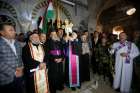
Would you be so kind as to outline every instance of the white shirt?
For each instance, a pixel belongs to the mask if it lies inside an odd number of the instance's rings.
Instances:
[[[94,38],[95,45],[98,41],[98,37]]]
[[[9,40],[4,37],[1,38],[4,39],[9,46],[10,46],[12,50],[15,54],[16,55],[17,55],[16,50],[15,44],[15,40],[13,39],[14,40]]]
[[[82,43],[82,54],[84,54],[88,53],[89,54],[90,53],[89,44],[87,43]]]

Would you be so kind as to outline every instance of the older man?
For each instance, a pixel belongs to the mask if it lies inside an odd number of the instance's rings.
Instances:
[[[39,34],[41,45],[43,46],[45,53],[46,51],[47,42],[45,41],[47,41],[47,37],[45,33],[41,33]]]
[[[48,91],[48,82],[47,77],[46,62],[45,53],[42,45],[41,45],[38,33],[34,32],[32,32],[29,37],[29,42],[28,40],[27,46],[26,44],[23,48],[22,57],[25,69],[26,84],[27,86],[27,93],[48,93],[49,89]]]
[[[20,81],[20,77],[22,77],[23,63],[22,65],[21,54],[21,49],[20,45],[15,39],[16,33],[13,25],[8,23],[1,23],[0,26],[0,35],[1,33],[0,42],[0,91],[4,93],[22,93],[21,85],[22,85]]]
[[[48,61],[49,59],[48,64],[48,74],[49,78],[50,90],[51,93],[56,93],[56,90],[63,90],[64,86],[63,87],[64,82],[64,78],[63,67],[63,61],[64,57],[63,50],[62,41],[61,43],[60,39],[57,34],[55,30],[56,29],[53,29],[50,35],[50,38],[47,43],[48,47],[47,45],[48,57]]]
[[[123,33],[120,33],[119,37],[120,41],[113,44],[112,51],[113,52],[115,53],[115,70],[114,85],[113,84],[114,89],[119,89],[120,87],[120,91],[123,93],[129,93],[131,88],[132,75],[133,69],[133,59],[137,56],[139,55],[139,51],[135,44],[131,42],[127,41],[127,36],[125,32],[121,32]]]

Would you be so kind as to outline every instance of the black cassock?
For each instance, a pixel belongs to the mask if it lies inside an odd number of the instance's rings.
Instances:
[[[30,72],[30,70],[38,67],[40,63],[40,62],[37,61],[32,58],[30,50],[29,44],[28,44],[24,46],[22,50],[22,58],[24,65],[24,73],[26,74],[24,74],[26,86],[26,89],[27,93],[35,93],[34,78],[34,72]],[[44,62],[47,62],[46,57],[44,57]],[[36,47],[38,46],[36,45],[35,45]]]
[[[47,45],[47,52],[48,56],[47,54],[48,60],[48,74],[49,80],[50,92],[52,93],[56,93],[56,90],[62,90],[64,87],[64,77],[63,66],[63,62],[58,63],[53,60],[61,58],[64,59],[63,46],[61,41],[55,41],[51,39],[49,39],[47,43],[48,47]]]

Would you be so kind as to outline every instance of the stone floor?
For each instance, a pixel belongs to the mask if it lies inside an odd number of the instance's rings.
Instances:
[[[111,87],[108,81],[106,82],[101,79],[100,80],[98,76],[94,77],[96,78],[91,78],[91,81],[90,82],[86,82],[82,83],[81,89],[76,89],[76,91],[72,91],[71,89],[67,88],[66,88],[62,91],[57,91],[57,93],[118,93],[114,91]]]

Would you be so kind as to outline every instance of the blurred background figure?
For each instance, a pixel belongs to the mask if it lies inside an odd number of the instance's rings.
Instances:
[[[25,37],[24,33],[19,33],[21,34],[17,35],[17,39],[19,42],[22,48],[23,47],[24,47],[26,43],[25,41]]]
[[[80,67],[81,71],[80,69],[81,75],[81,82],[88,81],[90,81],[90,62],[89,64],[90,60],[90,56],[89,58],[90,54],[90,47],[86,33],[85,35],[84,33],[81,37],[81,44],[82,52],[80,58]]]

